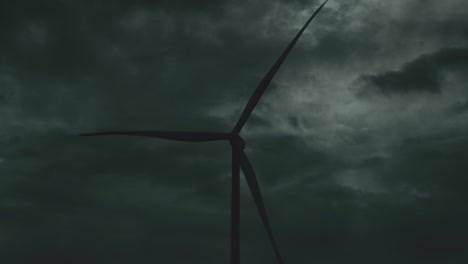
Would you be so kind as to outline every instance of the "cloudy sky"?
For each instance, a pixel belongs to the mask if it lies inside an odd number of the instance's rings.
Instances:
[[[41,260],[57,263],[229,263],[230,150],[228,142],[186,143],[128,136],[78,137],[79,133],[116,130],[159,130],[230,131],[259,81],[317,6],[320,0],[264,0],[70,1],[14,1],[0,2],[0,256],[7,263],[30,263]],[[468,259],[468,195],[466,191],[468,164],[468,3],[463,0],[330,0],[305,32],[263,96],[241,134],[247,142],[246,149],[256,171],[279,247],[286,263],[308,264],[355,263],[466,263]],[[274,255],[245,182],[241,184],[241,263],[274,263]]]

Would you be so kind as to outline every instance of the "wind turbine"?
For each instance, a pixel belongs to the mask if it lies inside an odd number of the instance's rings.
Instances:
[[[81,134],[81,136],[127,135],[151,137],[179,141],[194,142],[201,142],[221,140],[225,140],[229,141],[232,149],[232,179],[231,202],[231,264],[240,264],[240,168],[242,168],[245,178],[253,197],[276,256],[278,263],[282,264],[283,261],[281,256],[269,222],[264,204],[259,186],[252,166],[244,151],[245,143],[239,134],[255,107],[265,90],[281,65],[288,55],[291,50],[306,28],[323,7],[328,0],[325,0],[311,16],[289,44],[261,81],[252,95],[244,109],[238,121],[232,131],[227,133],[223,132],[192,132],[170,131],[124,131],[102,132]]]

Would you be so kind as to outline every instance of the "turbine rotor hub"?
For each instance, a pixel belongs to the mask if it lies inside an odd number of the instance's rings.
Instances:
[[[241,147],[241,149],[244,149],[245,147],[245,142],[238,134],[234,134],[230,136],[229,140],[231,145],[234,146],[234,145],[237,146]]]

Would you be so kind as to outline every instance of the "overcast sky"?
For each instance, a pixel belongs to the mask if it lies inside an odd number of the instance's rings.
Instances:
[[[0,2],[0,257],[6,263],[33,263],[44,259],[51,263],[194,263],[216,264],[229,262],[230,150],[228,142],[188,143],[127,136],[77,137],[79,133],[118,130],[155,130],[230,131],[259,81],[321,1],[313,0],[264,0],[70,1],[34,1],[18,0]],[[366,263],[468,263],[468,161],[468,2],[464,0],[330,0],[305,32],[270,85],[241,133],[261,186],[269,216],[285,263],[307,264]],[[275,263],[274,255],[246,184],[241,182],[241,259],[244,264]]]

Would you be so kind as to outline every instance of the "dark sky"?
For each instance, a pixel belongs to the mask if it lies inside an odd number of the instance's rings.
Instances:
[[[229,263],[230,149],[227,142],[187,143],[136,137],[77,137],[79,133],[115,130],[157,130],[230,131],[256,85],[320,2],[315,0],[263,0],[71,1],[15,1],[0,1],[0,258],[4,264],[29,263],[45,260],[51,263]],[[271,222],[286,264],[375,263],[468,264],[468,120],[468,2],[464,0],[331,0],[307,29],[272,82],[241,134],[247,142],[246,150],[257,173]],[[274,263],[274,255],[244,180],[241,184],[241,259],[244,264]]]

